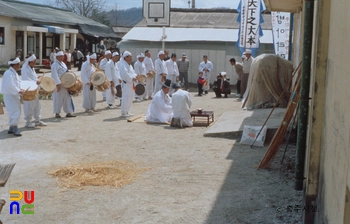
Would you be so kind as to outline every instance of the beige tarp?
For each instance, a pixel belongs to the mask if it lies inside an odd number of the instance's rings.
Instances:
[[[276,55],[270,54],[262,54],[255,58],[251,65],[247,89],[244,95],[243,100],[243,104],[246,100],[245,106],[248,109],[264,108],[273,106],[283,91],[285,87],[289,82],[292,76],[293,66],[291,62],[280,57]],[[281,99],[279,103],[279,107],[286,107],[290,97],[290,86]]]

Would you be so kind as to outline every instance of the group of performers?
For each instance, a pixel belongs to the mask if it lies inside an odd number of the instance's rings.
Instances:
[[[91,81],[91,75],[98,70],[102,70],[109,81],[109,87],[105,92],[106,101],[110,109],[115,108],[115,92],[118,86],[121,86],[122,91],[121,104],[121,116],[125,117],[132,116],[130,110],[135,97],[135,84],[140,81],[139,77],[144,76],[145,93],[138,97],[144,100],[153,99],[146,115],[153,114],[153,116],[146,116],[146,120],[150,122],[159,122],[166,123],[172,121],[171,126],[192,126],[189,109],[191,105],[189,93],[180,89],[180,87],[177,83],[177,78],[179,74],[176,64],[176,56],[174,53],[166,63],[164,60],[165,55],[163,51],[160,51],[154,65],[149,51],[145,52],[146,56],[142,53],[138,55],[136,63],[132,67],[132,54],[128,51],[124,51],[120,56],[118,52],[106,51],[102,60],[99,61],[97,68],[95,66],[97,56],[95,53],[91,55],[87,56],[87,60],[83,63],[81,70],[83,105],[86,113],[96,112],[96,88]],[[10,127],[8,133],[17,136],[21,136],[18,126],[21,114],[21,97],[27,91],[21,88],[21,82],[17,72],[21,67],[19,58],[13,58],[7,64],[11,67],[4,73],[1,91],[4,95],[4,102],[7,109]],[[51,66],[51,76],[55,83],[56,87],[52,94],[53,104],[53,112],[56,118],[61,118],[61,110],[65,111],[67,118],[73,118],[77,116],[73,114],[75,109],[71,93],[64,85],[61,80],[62,76],[69,71],[66,65],[63,61],[65,56],[62,50],[55,53],[55,59]],[[26,121],[25,127],[32,128],[36,126],[46,126],[47,124],[40,120],[41,116],[41,106],[38,94],[34,100],[24,101],[24,117]],[[41,77],[36,74],[34,67],[36,64],[36,59],[35,55],[31,55],[26,60],[21,69],[22,80],[29,80],[34,82],[39,86],[41,83]],[[174,107],[171,102],[171,96],[168,94],[172,85],[174,86],[171,92],[174,99],[178,98],[183,95],[181,98],[185,98],[186,105],[181,105],[180,100],[173,100],[177,106]],[[168,117],[163,115],[159,107],[164,107]],[[153,81],[156,87],[153,89]],[[181,117],[183,122],[179,121]]]

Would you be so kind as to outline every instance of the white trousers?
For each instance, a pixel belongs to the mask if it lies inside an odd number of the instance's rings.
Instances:
[[[206,85],[203,85],[203,91],[208,91],[210,88],[210,76],[211,76],[210,72],[204,72],[203,77],[205,79],[208,81],[208,85],[204,86]]]
[[[112,89],[110,88],[108,89],[104,92],[102,93],[105,93],[106,100],[107,104],[114,104],[115,102],[115,96],[116,95],[112,94]],[[115,87],[112,87],[115,89],[115,93],[116,91]]]
[[[122,114],[128,113],[132,105],[134,97],[135,92],[134,92],[133,88],[133,84],[131,83],[123,83],[122,88],[122,94],[121,111]]]
[[[154,95],[160,90],[161,90],[163,83],[161,81],[161,76],[160,74],[156,74],[155,80]]]
[[[56,88],[52,96],[53,100],[53,112],[56,113],[60,113],[63,106],[63,111],[66,113],[73,113],[73,107],[72,102],[73,104],[71,97],[68,92],[66,88],[61,87],[60,93],[59,91],[58,93]]]
[[[86,84],[84,84],[83,87],[83,103],[82,107],[85,109],[94,109],[96,105],[96,90],[94,86],[92,91],[91,89],[90,91],[90,85]]]
[[[21,106],[20,99],[19,95],[5,94],[4,95],[4,102],[8,113],[9,125],[11,126],[15,126],[19,123],[21,115]]]
[[[175,75],[171,75],[166,78],[171,80],[171,84],[170,87],[171,87],[172,84],[177,82],[176,81],[177,76]],[[172,95],[173,94],[175,89],[171,88],[170,88],[169,93],[169,95]]]
[[[34,100],[30,101],[24,101],[23,107],[24,115],[24,119],[28,122],[30,122],[34,116],[35,121],[40,121],[42,108],[41,105],[39,98],[39,94]]]
[[[146,87],[145,85],[146,90],[145,93],[145,97],[152,97],[153,91],[153,86],[154,88],[153,82],[154,84],[154,78],[147,78],[146,83]]]

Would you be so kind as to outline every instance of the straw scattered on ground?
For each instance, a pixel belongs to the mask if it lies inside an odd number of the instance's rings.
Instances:
[[[56,177],[59,187],[68,188],[80,188],[90,186],[109,186],[117,188],[120,188],[134,181],[137,176],[149,168],[139,168],[136,164],[129,161],[109,161],[111,162],[93,163],[72,165],[68,167],[64,167],[52,172],[49,172],[49,175]]]

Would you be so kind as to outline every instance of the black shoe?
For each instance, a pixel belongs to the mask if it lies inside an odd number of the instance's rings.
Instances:
[[[67,116],[65,117],[75,117],[77,116],[70,113],[69,113],[65,115]]]
[[[14,134],[13,127],[14,126],[10,126],[8,132],[8,134]]]
[[[22,134],[20,134],[20,132],[17,126],[13,126],[13,134],[18,137],[22,136]]]
[[[208,91],[205,91],[205,94],[208,94]]]
[[[61,118],[60,114],[56,113],[55,118]]]
[[[198,96],[202,96],[202,94],[198,94]]]

